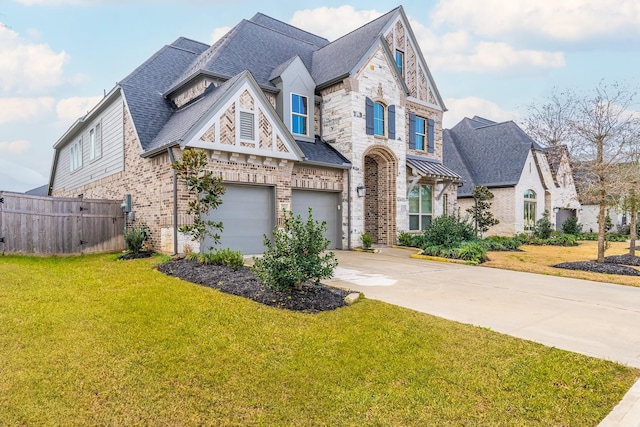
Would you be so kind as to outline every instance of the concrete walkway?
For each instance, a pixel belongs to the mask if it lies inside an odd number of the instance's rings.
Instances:
[[[336,251],[339,264],[334,278],[325,283],[364,293],[367,298],[379,300],[464,323],[486,327],[498,332],[567,350],[640,368],[640,288],[574,279],[456,264],[412,259],[410,250],[385,248],[378,254],[344,251]],[[640,382],[629,391],[625,398],[603,422],[601,426],[640,427]]]

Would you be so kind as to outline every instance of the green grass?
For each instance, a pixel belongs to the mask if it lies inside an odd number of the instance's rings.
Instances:
[[[501,335],[485,329],[468,326],[367,299],[349,308],[313,315],[282,311],[165,276],[151,268],[157,260],[116,261],[114,254],[65,258],[0,257],[0,418],[2,425],[407,425],[577,425],[596,425],[611,410],[638,377],[637,370]]]

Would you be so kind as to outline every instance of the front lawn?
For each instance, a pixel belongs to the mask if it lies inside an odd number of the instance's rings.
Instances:
[[[545,274],[627,285],[640,287],[640,277],[598,273],[583,271],[562,269],[551,266],[565,262],[596,260],[597,256],[597,241],[579,241],[579,245],[567,247],[559,246],[540,246],[524,245],[520,247],[521,252],[488,252],[489,261],[485,262],[483,266]],[[606,251],[605,256],[628,254],[629,242],[610,242],[610,248]]]
[[[159,258],[117,262],[115,254],[64,258],[0,257],[0,419],[3,425],[399,425],[596,425],[616,404],[639,376],[639,371],[610,362],[597,360],[367,299],[352,306],[314,315],[277,309],[163,275],[151,267]]]

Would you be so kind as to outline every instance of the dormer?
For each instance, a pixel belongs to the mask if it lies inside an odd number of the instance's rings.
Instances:
[[[274,69],[269,79],[279,90],[276,102],[276,111],[295,139],[310,142],[315,140],[314,130],[315,104],[314,100],[316,85],[308,70],[299,56],[295,56]]]

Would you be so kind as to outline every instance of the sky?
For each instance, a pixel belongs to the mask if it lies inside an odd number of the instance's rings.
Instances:
[[[396,1],[374,0],[346,2],[330,0],[301,2],[272,0],[268,2],[252,0],[0,0],[0,191],[22,192],[48,183],[55,143],[74,122],[88,111],[121,80],[158,50],[181,36],[210,44],[243,19],[248,19],[259,12],[333,40],[400,5]],[[451,128],[463,118],[477,115],[496,121],[521,121],[527,114],[527,107],[534,102],[541,103],[555,89],[571,89],[579,92],[593,90],[602,80],[620,83],[631,89],[640,85],[640,0],[419,0],[402,4],[448,111],[444,115],[444,128]]]

